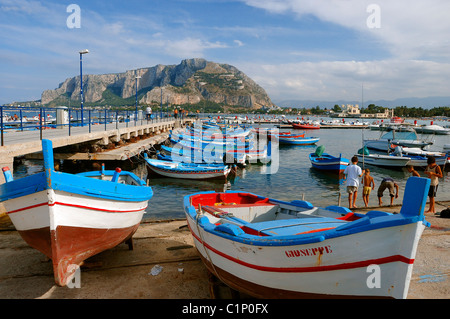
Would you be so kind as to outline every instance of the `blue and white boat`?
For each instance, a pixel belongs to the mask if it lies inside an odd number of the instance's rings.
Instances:
[[[389,151],[392,145],[400,146],[405,147],[421,148],[422,149],[434,143],[431,141],[423,140],[419,139],[416,132],[412,129],[407,129],[400,131],[392,130],[386,133],[385,131],[380,138],[376,139],[364,139],[364,146],[370,149],[381,151]]]
[[[424,168],[428,165],[427,161],[429,156],[433,156],[435,159],[437,165],[441,166],[445,166],[447,159],[446,155],[444,153],[438,152],[429,151],[425,151],[419,148],[410,148],[398,146],[394,150],[394,152],[389,156],[400,156],[405,158],[409,158],[410,160],[407,165],[411,165],[416,167],[420,167]]]
[[[159,175],[173,178],[202,180],[205,179],[226,179],[231,170],[231,166],[222,164],[184,163],[182,162],[166,161],[148,158],[145,153],[145,160],[149,169],[153,172]]]
[[[280,145],[284,144],[287,145],[313,145],[319,142],[321,138],[315,137],[286,137],[282,135],[278,135],[278,140]]]
[[[218,164],[220,163],[245,165],[247,157],[246,153],[238,152],[227,152],[221,149],[217,150],[212,150],[208,151],[201,148],[198,148],[183,146],[180,144],[174,147],[170,147],[163,145],[161,146],[162,154],[161,151],[158,155],[158,159],[169,161],[183,162],[188,163],[214,163]]]
[[[183,204],[188,225],[201,258],[208,270],[230,287],[258,298],[407,298],[408,291],[418,244],[423,231],[429,224],[425,219],[424,213],[430,182],[427,178],[410,177],[407,182],[402,207],[398,215],[380,211],[371,211],[365,214],[352,213],[348,208],[331,206],[325,208],[315,207],[309,202],[296,200],[288,202],[244,192],[231,191],[222,193],[203,192],[185,196]],[[376,277],[376,284],[371,280]]]
[[[62,287],[70,281],[83,260],[128,240],[131,249],[131,238],[139,226],[148,204],[153,195],[152,188],[134,174],[116,169],[73,174],[55,171],[54,166],[52,144],[51,140],[42,140],[44,160],[44,172],[14,180],[9,168],[3,168],[6,183],[0,185],[0,210],[6,211],[15,227],[23,239],[32,247],[40,251],[52,260],[55,282]]]
[[[337,157],[331,155],[326,153],[319,155],[315,153],[310,153],[309,157],[311,164],[315,169],[327,172],[334,173],[339,173],[343,172],[350,162],[349,159],[342,157],[342,153]]]

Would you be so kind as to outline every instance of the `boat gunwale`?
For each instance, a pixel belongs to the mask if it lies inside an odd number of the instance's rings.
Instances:
[[[346,223],[336,228],[322,231],[316,233],[302,234],[261,236],[249,234],[243,232],[236,236],[217,230],[216,225],[210,222],[208,218],[204,216],[197,220],[197,213],[195,207],[190,204],[190,198],[195,195],[206,194],[216,192],[201,192],[185,196],[184,201],[185,212],[186,216],[190,218],[193,223],[198,224],[204,231],[212,234],[232,241],[255,246],[289,246],[309,244],[375,230],[385,228],[400,226],[422,222],[423,224],[428,225],[425,219],[423,212],[417,216],[404,216],[401,214],[393,214],[381,212],[387,215],[381,217],[378,211],[372,211],[375,213],[359,214],[354,214],[361,219]],[[302,207],[294,202],[289,202],[272,199],[269,199],[269,203],[276,203]],[[265,197],[246,192],[232,191],[228,191],[225,193],[244,193],[256,196],[260,199],[265,199]]]

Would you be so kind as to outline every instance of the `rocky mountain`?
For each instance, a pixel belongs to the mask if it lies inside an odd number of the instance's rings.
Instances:
[[[221,64],[201,59],[187,59],[176,65],[157,65],[153,67],[130,70],[123,73],[96,75],[83,75],[83,92],[85,105],[134,105],[136,91],[136,77],[140,77],[138,81],[138,100],[140,104],[160,103],[162,98],[163,102],[173,104],[197,103],[204,100],[227,105],[251,108],[272,107],[273,103],[263,88],[235,67],[227,64]],[[70,99],[72,105],[80,104],[80,76],[65,79],[57,89],[43,91],[41,98],[41,104],[50,106],[59,105],[67,105]]]

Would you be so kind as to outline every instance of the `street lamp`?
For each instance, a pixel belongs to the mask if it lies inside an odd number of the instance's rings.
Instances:
[[[163,113],[163,90],[161,86],[161,103],[160,107],[161,105],[160,114],[161,119],[162,121]]]
[[[81,83],[80,87],[80,91],[81,109],[81,126],[84,126],[83,109],[83,86],[82,67],[82,55],[85,54],[89,53],[90,52],[86,49],[79,51],[80,57],[80,83]]]
[[[137,81],[142,77],[140,76],[136,76],[135,79],[136,94],[135,105],[135,126],[137,122],[138,106],[138,95],[137,97],[138,88]]]

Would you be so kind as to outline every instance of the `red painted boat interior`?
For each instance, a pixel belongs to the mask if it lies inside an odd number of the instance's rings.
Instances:
[[[262,199],[253,194],[247,193],[212,193],[208,194],[202,194],[196,195],[191,197],[191,205],[197,208],[199,204],[203,206],[232,205],[249,204],[267,203],[269,200],[268,198]]]

